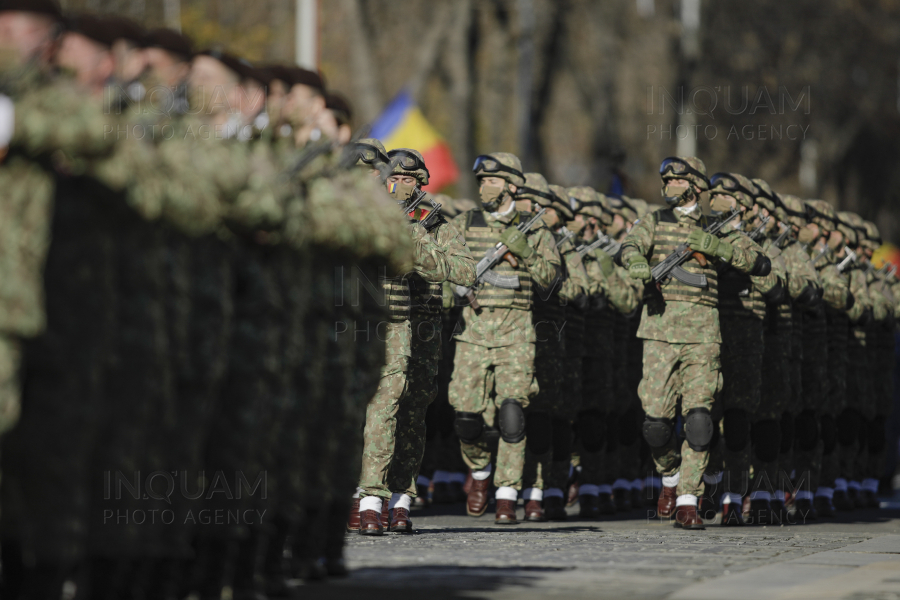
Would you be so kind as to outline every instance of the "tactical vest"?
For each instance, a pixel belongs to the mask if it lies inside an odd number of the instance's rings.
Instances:
[[[436,316],[441,314],[442,310],[442,284],[429,282],[425,281],[422,277],[417,274],[411,274],[408,279],[410,295],[411,315],[423,315]]]
[[[395,323],[399,323],[410,319],[410,309],[411,299],[408,278],[401,278],[383,279],[382,284],[388,304],[389,318],[390,322]]]
[[[766,304],[760,292],[755,288],[749,275],[738,271],[730,266],[725,266],[719,276],[719,313],[725,317],[752,317],[762,321],[766,315]]]
[[[717,307],[718,295],[718,275],[710,259],[706,267],[702,267],[694,257],[680,266],[689,273],[706,275],[709,287],[699,288],[687,285],[672,277],[666,285],[662,286],[662,296],[665,301],[673,301],[690,302],[713,307]],[[651,268],[660,263],[683,243],[695,228],[680,224],[672,209],[662,209],[651,213],[655,226],[652,254],[650,261]],[[655,296],[655,291],[650,290],[645,297],[649,300]]]
[[[494,273],[504,276],[517,276],[520,284],[519,289],[506,289],[497,287],[485,282],[480,285],[476,293],[477,302],[484,308],[510,308],[529,310],[532,305],[532,278],[522,263],[522,259],[517,259],[519,266],[514,268],[503,259],[493,269]],[[488,226],[483,211],[475,209],[466,212],[466,227],[464,235],[466,243],[475,259],[479,260],[500,241],[500,236],[508,226],[504,225],[493,227]],[[509,226],[514,226],[518,224],[521,214],[517,214]]]

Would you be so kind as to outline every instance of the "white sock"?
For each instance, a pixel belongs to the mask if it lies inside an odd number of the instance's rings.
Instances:
[[[449,478],[449,482],[456,482],[461,484],[465,484],[467,477],[467,473],[463,473],[453,472],[455,473],[450,473]]]
[[[862,487],[860,482],[855,480],[850,480],[847,485],[849,490],[850,489],[857,490],[857,491],[861,490]]]
[[[630,483],[628,480],[621,478],[615,480],[612,486],[613,489],[630,489]]]
[[[497,500],[510,500],[515,502],[517,499],[517,492],[513,487],[502,486],[497,489],[495,496]]]
[[[543,498],[557,497],[562,498],[564,497],[563,491],[559,488],[550,488],[543,491]]]
[[[763,490],[758,490],[750,493],[750,501],[757,500],[762,500],[771,501],[771,496],[770,492]]]
[[[722,496],[721,504],[723,505],[733,503],[740,504],[742,503],[742,499],[741,495],[737,493],[725,492]]]
[[[698,506],[698,497],[694,495],[690,494],[684,494],[678,496],[676,500],[676,507],[681,506]]]
[[[606,484],[604,484],[597,486],[598,488],[598,493],[601,494],[611,495],[612,493],[612,489],[610,485]]]
[[[352,496],[353,499],[358,499],[360,498],[360,494],[363,490],[363,488],[357,487],[356,491]]]
[[[774,495],[775,499],[780,501],[783,502],[785,501],[785,492],[782,490],[776,490]]]
[[[394,493],[390,501],[389,505],[389,509],[392,510],[396,508],[404,508],[409,510],[411,506],[412,500],[410,496],[406,494]]]
[[[631,483],[631,488],[635,490],[642,491],[643,489],[643,480],[639,479],[634,479]]]
[[[599,486],[592,484],[586,484],[579,487],[579,495],[599,496],[601,486]]]
[[[482,481],[487,479],[491,476],[492,468],[489,463],[484,469],[475,471],[472,472],[473,479],[478,481]]]
[[[383,503],[382,498],[375,496],[367,496],[360,499],[360,512],[363,512],[367,510],[372,510],[378,513],[381,513]]]
[[[720,471],[713,475],[705,474],[702,477],[703,481],[708,484],[717,484],[721,482],[724,473]]]
[[[846,491],[848,487],[847,480],[843,478],[836,478],[834,487],[835,491]]]
[[[645,478],[644,483],[645,487],[653,488],[657,488],[661,487],[661,479],[657,476],[649,476]]]
[[[543,497],[543,490],[539,488],[535,488],[531,487],[533,488],[528,488],[523,491],[523,500],[528,501],[534,500],[535,501],[542,501]]]
[[[865,478],[862,483],[862,490],[869,491],[873,493],[877,493],[878,489],[878,480],[874,478]]]
[[[795,496],[795,500],[813,500],[813,496],[812,492],[808,491],[798,491]]]
[[[820,486],[816,491],[815,496],[820,497],[825,497],[831,499],[833,498],[834,490],[833,488],[824,486]]]
[[[662,486],[672,488],[677,487],[680,480],[680,471],[671,476],[664,476],[661,478]]]
[[[433,481],[435,484],[440,483],[448,483],[452,481],[450,472],[442,470],[436,470],[433,476]]]
[[[430,486],[431,481],[426,477],[422,475],[419,475],[416,482],[418,486],[426,487],[426,488]]]

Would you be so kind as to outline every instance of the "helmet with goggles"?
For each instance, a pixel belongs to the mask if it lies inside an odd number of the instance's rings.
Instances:
[[[371,138],[363,138],[352,144],[350,150],[355,156],[354,164],[357,166],[367,166],[373,169],[381,169],[388,165],[390,161],[385,148],[379,139]]]
[[[683,179],[689,181],[695,185],[702,191],[709,189],[709,184],[704,163],[699,158],[693,157],[668,157],[662,161],[659,171],[660,175],[664,181],[671,179]]]
[[[563,186],[550,184],[549,188],[554,197],[553,201],[550,207],[555,210],[564,221],[570,221],[574,220],[575,212],[572,207],[567,191]]]
[[[397,148],[388,152],[387,155],[390,160],[390,175],[403,175],[415,177],[420,185],[428,185],[430,175],[423,158],[419,152],[413,149],[405,148]]]
[[[713,175],[710,179],[710,194],[714,197],[721,194],[731,196],[742,206],[751,210],[754,205],[754,199],[757,193],[755,185],[747,178],[739,174],[719,172]]]
[[[473,172],[477,178],[488,177],[498,177],[517,187],[525,184],[525,178],[522,171],[521,161],[514,154],[497,152],[490,154],[478,156],[475,160],[473,167]]]
[[[525,184],[517,187],[516,200],[529,200],[545,208],[550,206],[553,201],[555,196],[550,191],[549,186],[545,178],[540,173],[525,173]]]
[[[605,226],[611,225],[614,214],[609,205],[609,201],[601,194],[592,188],[587,186],[570,187],[567,191],[570,201],[570,205],[575,213],[584,215],[595,218]]]

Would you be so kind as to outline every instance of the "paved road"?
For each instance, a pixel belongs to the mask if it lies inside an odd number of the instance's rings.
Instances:
[[[333,600],[369,598],[417,599],[476,598],[527,600],[554,597],[570,600],[606,598],[665,598],[697,600],[772,600],[784,598],[900,599],[900,509],[857,511],[840,518],[806,525],[732,528],[713,526],[702,532],[685,532],[636,512],[607,521],[495,526],[489,515],[477,520],[464,516],[462,507],[413,513],[416,535],[389,534],[377,539],[348,534],[347,560],[353,574],[343,581],[303,586],[304,598]]]

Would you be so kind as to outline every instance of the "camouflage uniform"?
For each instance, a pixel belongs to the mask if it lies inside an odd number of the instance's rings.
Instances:
[[[531,229],[526,239],[532,251],[528,259],[520,259],[516,268],[502,262],[493,270],[504,275],[518,275],[522,286],[516,290],[505,290],[485,283],[479,287],[476,296],[481,308],[477,310],[467,304],[454,336],[457,343],[454,370],[449,393],[451,404],[457,412],[473,413],[482,417],[488,426],[499,426],[497,415],[501,404],[510,398],[526,410],[539,389],[534,374],[535,345],[536,337],[532,322],[532,284],[550,288],[560,264],[554,240],[548,229]],[[481,210],[468,211],[452,220],[458,230],[462,231],[470,250],[477,256],[496,244],[503,230],[518,224],[524,217],[513,206],[507,214],[491,213]],[[495,486],[521,490],[527,434],[520,442],[510,442],[500,439],[497,451],[494,481]],[[471,470],[485,470],[491,465],[491,447],[483,431],[476,442],[460,441],[464,459]]]
[[[649,418],[674,420],[680,395],[683,415],[694,409],[712,410],[714,397],[721,388],[720,361],[721,336],[717,309],[717,275],[712,267],[703,268],[693,258],[685,264],[686,270],[705,273],[710,287],[702,292],[674,281],[663,287],[661,295],[649,287],[637,336],[644,340],[643,376],[639,389],[642,405]],[[630,268],[636,256],[651,256],[651,265],[659,262],[692,231],[700,227],[703,220],[700,209],[687,212],[666,209],[655,211],[635,225],[623,244],[622,263]],[[707,466],[708,450],[693,450],[686,442],[679,448],[677,437],[673,433],[664,446],[651,449],[659,473],[667,477],[680,473],[677,489],[678,496],[690,495],[698,497],[703,493],[702,475]],[[751,273],[758,259],[754,250],[735,247],[730,263],[733,268],[745,273]]]

